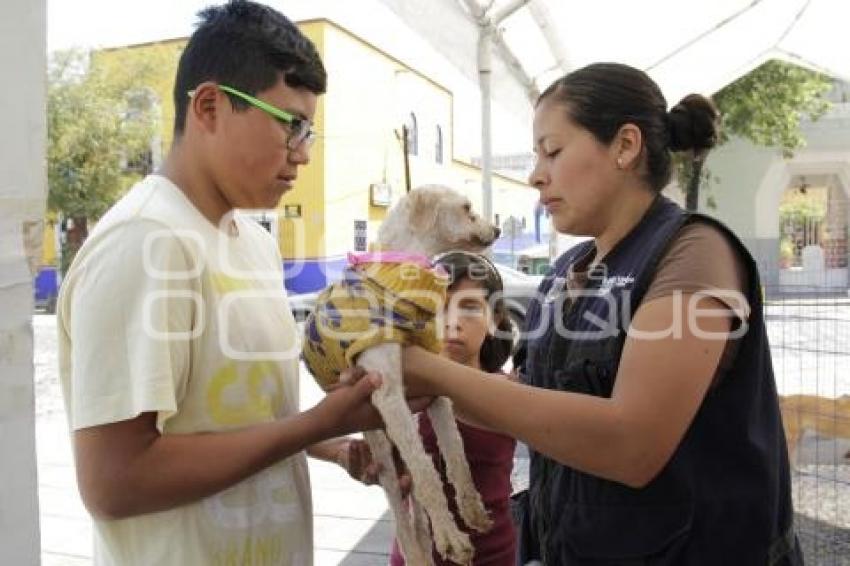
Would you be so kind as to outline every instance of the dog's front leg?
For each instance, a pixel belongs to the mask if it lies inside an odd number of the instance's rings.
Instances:
[[[401,345],[394,343],[386,343],[368,349],[358,357],[357,363],[366,369],[380,372],[384,378],[382,384],[372,395],[372,402],[384,420],[387,434],[398,450],[411,475],[414,495],[424,508],[430,520],[435,546],[440,555],[462,565],[470,564],[474,550],[468,535],[459,529],[450,513],[440,478],[431,459],[426,453],[414,419],[406,403],[404,394],[401,355]]]
[[[429,407],[427,412],[437,439],[438,447],[446,463],[447,479],[455,488],[456,498],[460,515],[467,526],[480,532],[487,532],[492,526],[492,522],[484,505],[480,495],[474,484],[469,466],[465,456],[463,444],[457,425],[450,400],[444,397],[438,397]]]
[[[380,464],[379,481],[386,494],[389,506],[396,523],[396,534],[399,546],[405,558],[406,564],[432,566],[430,540],[423,546],[410,513],[404,504],[398,482],[398,475],[392,455],[392,446],[384,431],[366,431],[363,436],[369,445],[374,460]]]

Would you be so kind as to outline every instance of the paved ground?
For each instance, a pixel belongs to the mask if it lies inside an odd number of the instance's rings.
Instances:
[[[78,497],[57,373],[55,316],[37,315],[33,319],[35,334],[37,437],[43,561],[44,566],[87,566],[91,564],[91,523]],[[768,305],[766,312],[778,387],[781,394],[814,393],[831,397],[850,394],[850,300],[842,303],[819,301],[787,301]],[[392,533],[384,496],[377,487],[367,488],[352,482],[337,466],[311,461],[310,468],[313,485],[316,565],[375,566],[385,564]],[[842,457],[850,448],[850,441],[834,441],[809,434],[804,437],[794,478],[795,505],[798,512],[797,522],[809,564],[850,564],[850,463]],[[514,485],[527,483],[527,462],[521,449],[515,464]],[[306,379],[302,387],[302,406],[312,405],[322,393]]]

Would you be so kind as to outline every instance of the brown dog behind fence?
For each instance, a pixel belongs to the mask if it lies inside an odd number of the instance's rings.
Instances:
[[[789,457],[793,464],[795,454],[802,436],[806,430],[814,431],[818,436],[846,439],[850,440],[850,395],[845,395],[836,399],[827,398],[811,395],[792,395],[788,396],[780,396],[780,405],[788,448]],[[850,458],[850,451],[843,457]]]

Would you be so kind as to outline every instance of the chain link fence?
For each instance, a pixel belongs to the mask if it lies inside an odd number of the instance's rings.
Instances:
[[[807,564],[826,565],[850,565],[850,297],[846,288],[784,288],[766,289],[765,316],[771,347],[777,385],[783,407],[783,418],[787,435],[791,438],[793,494],[796,514],[796,526]]]

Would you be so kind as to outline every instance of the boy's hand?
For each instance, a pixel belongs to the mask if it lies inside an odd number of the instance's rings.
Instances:
[[[384,426],[381,416],[371,403],[371,394],[380,386],[382,378],[377,372],[367,372],[361,368],[354,368],[349,372],[356,373],[357,378],[339,382],[327,390],[327,395],[313,409],[330,430],[333,436],[343,436],[350,433],[381,428]]]
[[[372,374],[360,366],[344,369],[340,374],[338,384],[327,390],[331,391],[342,386],[355,384],[365,377]],[[407,396],[406,401],[411,412],[415,414],[424,410],[433,402],[433,396]]]

